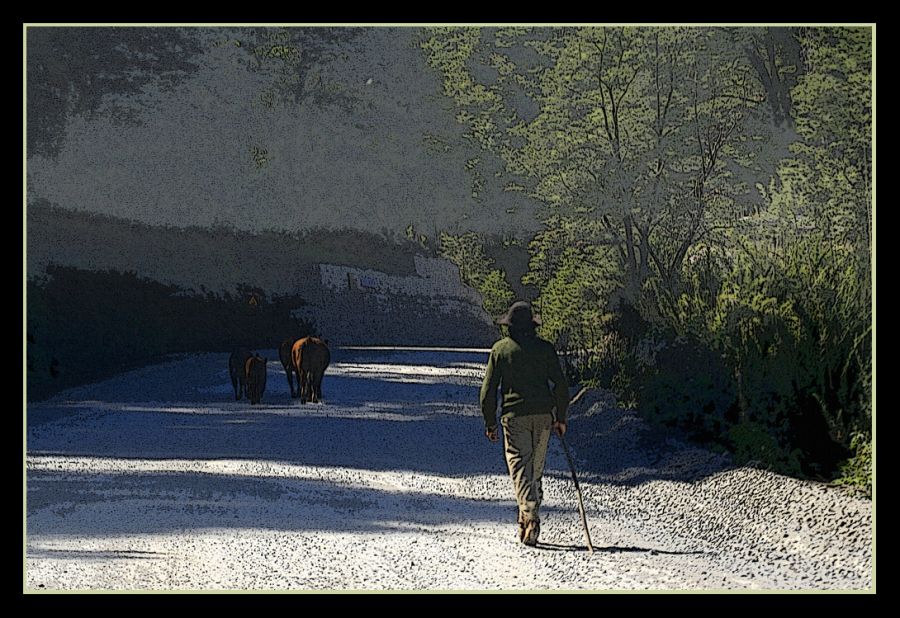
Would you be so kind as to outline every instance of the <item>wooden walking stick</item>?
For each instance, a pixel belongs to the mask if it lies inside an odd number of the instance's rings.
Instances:
[[[563,436],[557,433],[564,450],[565,455],[571,472],[573,481],[577,492],[579,511],[583,527],[589,553],[593,554],[593,548],[589,532],[583,501],[582,493],[578,482],[573,459]],[[583,392],[583,390],[577,394],[574,401],[578,399]]]

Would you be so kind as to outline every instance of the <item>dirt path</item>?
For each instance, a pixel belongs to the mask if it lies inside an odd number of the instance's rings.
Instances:
[[[267,389],[261,407],[234,401],[226,369],[227,354],[196,355],[126,373],[108,381],[68,391],[28,409],[26,583],[28,590],[71,589],[454,589],[711,589],[738,588],[871,589],[871,504],[831,489],[750,469],[731,469],[725,459],[651,432],[631,413],[617,409],[609,398],[589,397],[573,411],[569,439],[578,460],[596,553],[586,553],[572,485],[560,445],[552,443],[545,485],[544,524],[539,549],[525,548],[515,539],[515,506],[500,447],[484,440],[476,396],[487,354],[475,351],[338,350],[324,382],[325,405],[302,405],[290,398],[281,365],[270,361]]]

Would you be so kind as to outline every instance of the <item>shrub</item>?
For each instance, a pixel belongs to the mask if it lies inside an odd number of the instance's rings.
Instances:
[[[872,444],[870,436],[862,432],[858,432],[853,435],[850,446],[855,454],[841,465],[841,476],[834,482],[840,485],[851,487],[871,498],[872,492]]]
[[[746,421],[733,426],[728,433],[734,455],[735,462],[739,464],[757,464],[776,472],[798,476],[802,473],[800,462],[800,454],[799,450],[788,451],[781,447],[778,440],[772,435],[771,430],[762,424]]]

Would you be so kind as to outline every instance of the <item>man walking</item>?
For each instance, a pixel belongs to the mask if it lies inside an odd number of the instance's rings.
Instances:
[[[541,322],[533,315],[530,304],[520,301],[513,304],[508,312],[496,322],[508,326],[510,335],[493,344],[480,394],[481,407],[486,427],[485,435],[492,442],[498,442],[497,413],[497,388],[501,390],[502,400],[500,423],[503,427],[505,456],[514,487],[518,508],[519,539],[527,545],[536,546],[540,529],[539,511],[542,498],[542,477],[551,430],[562,436],[566,433],[566,416],[568,405],[568,387],[553,345],[537,336],[535,329]],[[551,415],[556,407],[556,421]]]

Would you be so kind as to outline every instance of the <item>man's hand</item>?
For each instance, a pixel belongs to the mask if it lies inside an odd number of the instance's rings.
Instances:
[[[560,437],[564,437],[567,429],[567,424],[564,422],[554,422],[552,426],[552,430]]]
[[[492,427],[488,427],[485,432],[485,435],[490,442],[498,442],[499,438],[497,425]]]

